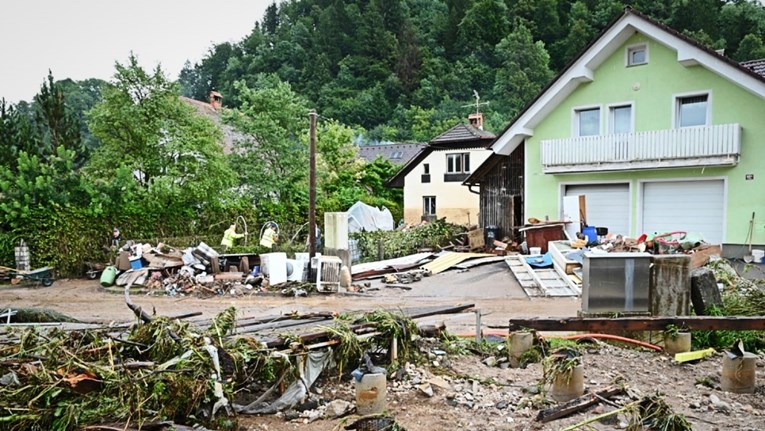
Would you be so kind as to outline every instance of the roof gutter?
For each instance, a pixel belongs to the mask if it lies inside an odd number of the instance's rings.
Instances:
[[[474,194],[480,195],[480,191],[475,191],[471,188],[475,185],[471,184],[467,186],[469,191],[470,192]]]

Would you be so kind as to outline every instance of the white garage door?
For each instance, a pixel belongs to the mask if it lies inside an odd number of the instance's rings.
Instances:
[[[570,185],[566,187],[566,196],[586,195],[586,221],[589,226],[607,227],[610,233],[621,234],[625,236],[629,235],[630,206],[629,185],[625,183],[619,184],[604,184]]]
[[[713,244],[721,244],[723,240],[724,216],[724,182],[721,180],[649,182],[643,184],[642,216],[644,233],[679,231],[695,232],[701,233],[706,241]]]

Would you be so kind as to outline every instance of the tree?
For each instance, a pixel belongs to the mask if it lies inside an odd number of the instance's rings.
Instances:
[[[506,5],[501,0],[478,0],[466,13],[457,30],[458,36],[457,44],[461,53],[477,55],[482,61],[490,61],[492,52],[495,46],[509,31],[508,13]]]
[[[734,58],[739,61],[745,61],[765,58],[765,46],[760,38],[753,34],[747,34],[742,40],[737,51],[734,53]]]
[[[760,3],[756,1],[736,1],[724,5],[720,11],[719,20],[720,36],[725,39],[726,44],[724,47],[729,54],[733,54],[737,60],[741,60],[745,57],[740,57],[738,53],[740,46],[748,35],[753,35],[746,41],[746,45],[741,52],[742,55],[751,53],[752,45],[757,43],[753,40],[753,37],[758,39],[762,42],[765,37],[765,7]]]
[[[239,141],[231,158],[232,165],[239,176],[240,190],[256,205],[261,218],[265,220],[274,219],[282,222],[301,219],[306,214],[307,202],[308,155],[306,141],[303,137],[308,131],[308,110],[306,101],[293,92],[290,85],[282,81],[276,75],[260,75],[252,89],[241,81],[236,84],[240,107],[224,113],[224,120],[248,138]]]
[[[110,178],[121,165],[133,171],[136,180],[161,206],[170,207],[174,205],[198,208],[205,205],[215,205],[219,200],[212,198],[232,186],[233,174],[225,162],[220,142],[222,133],[210,120],[197,114],[192,108],[180,100],[178,86],[167,79],[158,65],[152,73],[147,73],[138,63],[136,58],[131,54],[126,65],[116,63],[114,80],[104,88],[103,100],[89,112],[89,126],[94,134],[103,144],[96,150],[87,171],[97,178]]]
[[[508,117],[512,117],[531,100],[535,97],[551,78],[553,74],[549,67],[550,57],[541,41],[533,42],[531,33],[523,23],[519,23],[514,31],[499,43],[496,50],[496,55],[501,64],[501,68],[497,70],[495,82],[494,94],[497,99],[509,102]]]
[[[38,141],[40,146],[39,153],[43,158],[57,153],[59,147],[72,151],[75,157],[74,166],[78,168],[83,165],[87,157],[86,150],[81,139],[79,118],[67,109],[63,90],[60,84],[56,83],[50,70],[46,82],[43,83],[39,93],[34,96],[34,120],[37,130]]]

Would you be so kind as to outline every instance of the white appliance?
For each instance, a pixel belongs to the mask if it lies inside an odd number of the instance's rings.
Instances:
[[[288,280],[287,271],[287,255],[283,252],[276,252],[272,253],[260,254],[261,264],[261,270],[265,276],[269,279],[269,284],[274,285],[286,282]]]
[[[287,259],[286,263],[287,265],[287,276],[289,281],[298,281],[300,282],[305,281],[305,271],[307,268],[307,261],[303,260],[293,259]]]

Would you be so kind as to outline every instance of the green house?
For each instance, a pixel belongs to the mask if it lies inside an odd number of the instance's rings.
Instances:
[[[725,256],[745,256],[750,239],[756,245],[765,245],[765,78],[761,74],[765,62],[740,64],[631,9],[615,20],[513,120],[492,145],[494,156],[486,162],[500,166],[496,158],[523,159],[522,186],[524,218],[553,219],[576,218],[576,196],[586,196],[586,223],[632,238],[645,234],[681,231],[701,233],[707,243],[722,244]],[[465,184],[481,185],[481,193],[493,192],[478,178],[469,178]],[[488,177],[490,166],[477,169]],[[485,223],[500,224],[496,221],[481,220]]]

